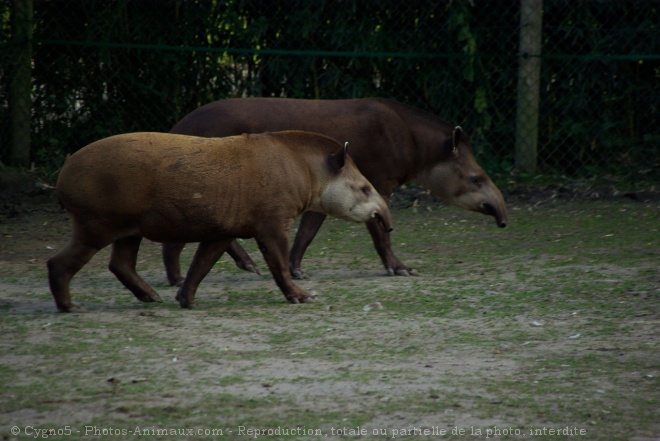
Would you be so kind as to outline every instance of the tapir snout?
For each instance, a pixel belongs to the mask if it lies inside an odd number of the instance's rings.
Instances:
[[[482,193],[494,193],[496,194],[491,194],[482,202],[478,203],[478,211],[484,214],[490,215],[494,217],[498,227],[503,228],[507,226],[507,211],[502,194],[491,181],[490,186],[493,187]]]

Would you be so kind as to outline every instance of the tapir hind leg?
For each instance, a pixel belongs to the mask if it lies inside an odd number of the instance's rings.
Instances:
[[[232,241],[232,242],[227,250],[227,252],[232,258],[235,262],[237,267],[246,271],[255,273],[261,275],[260,271],[257,268],[255,262],[251,258],[244,248],[240,246],[236,240]]]
[[[142,237],[137,235],[123,238],[113,242],[109,269],[125,287],[129,289],[135,296],[139,300],[143,302],[163,302],[158,293],[139,276],[136,271],[137,256]]]
[[[70,282],[73,277],[100,249],[87,245],[74,236],[61,252],[47,261],[49,285],[57,307],[60,312],[73,312],[81,308],[71,302],[70,291]]]
[[[180,269],[180,255],[185,245],[184,243],[162,243],[162,255],[166,271],[167,279],[171,287],[172,286],[179,286],[182,284],[183,280]]]
[[[182,243],[164,243],[162,249],[163,260],[165,265],[167,277],[170,286],[181,286],[184,279],[181,275],[180,266],[180,255],[185,245]],[[234,240],[226,251],[235,262],[237,267],[243,270],[261,275],[255,263],[244,249]]]
[[[195,294],[198,287],[201,282],[221,256],[226,251],[233,239],[234,238],[224,238],[219,240],[210,242],[200,242],[197,250],[194,256],[189,270],[184,280],[177,293],[176,298],[179,302],[180,306],[184,308],[189,308],[193,306]]]
[[[294,284],[287,264],[288,230],[284,233],[268,234],[260,238],[255,238],[273,276],[276,283],[288,301],[295,304],[305,302],[314,298]]]
[[[289,257],[289,267],[292,277],[296,279],[303,279],[307,277],[301,268],[301,263],[305,252],[319,230],[327,216],[324,214],[316,212],[304,212],[301,217],[298,230]]]

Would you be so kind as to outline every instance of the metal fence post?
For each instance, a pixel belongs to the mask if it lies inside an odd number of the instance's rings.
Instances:
[[[521,0],[520,20],[519,49],[520,61],[518,73],[518,87],[516,111],[515,160],[517,172],[532,175],[536,174],[538,146],[539,99],[542,38],[542,22],[543,0]]]
[[[30,164],[31,131],[30,133],[32,105],[31,98],[32,76],[32,58],[33,0],[14,0],[11,17],[13,47],[15,51],[15,61],[11,76],[9,97],[10,109],[10,130],[11,134],[10,149],[10,164],[15,166],[26,167]]]

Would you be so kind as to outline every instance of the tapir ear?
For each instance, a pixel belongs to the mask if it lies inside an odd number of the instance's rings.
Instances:
[[[345,164],[345,160],[347,155],[348,142],[345,142],[343,148],[338,152],[334,154],[330,155],[329,160],[330,165],[332,170],[337,172],[343,168]]]
[[[453,148],[452,153],[454,157],[458,156],[458,147],[460,143],[461,137],[463,132],[461,127],[460,126],[456,126],[453,132],[452,137],[452,144]]]

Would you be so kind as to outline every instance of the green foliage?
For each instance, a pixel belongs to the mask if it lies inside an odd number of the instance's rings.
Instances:
[[[60,158],[99,138],[125,131],[167,131],[178,119],[202,104],[225,97],[278,96],[327,99],[376,96],[391,98],[428,110],[465,128],[470,133],[479,160],[503,168],[510,167],[514,143],[518,49],[519,3],[466,0],[440,2],[255,0],[138,2],[126,0],[55,0],[34,2],[34,66],[33,159],[42,167],[55,169]],[[570,2],[554,0],[544,2],[539,164],[541,172],[586,175],[609,173],[657,179],[657,158],[660,62],[646,56],[660,53],[658,2]],[[9,137],[7,90],[11,58],[4,49],[0,58],[0,154]],[[0,45],[9,41],[9,0],[0,0]]]
[[[644,55],[660,53],[660,40],[657,25],[660,10],[657,3],[589,2],[585,8],[563,8],[560,2],[550,2],[544,10],[544,20],[557,24],[544,27],[544,53],[548,58],[544,60],[542,100],[545,105],[540,144],[544,146],[541,153],[548,168],[591,174],[601,171],[609,171],[620,175],[635,174],[648,166],[655,168],[656,178],[658,171],[657,154],[659,142],[647,139],[647,134],[653,132],[659,123],[657,82],[660,78],[660,64],[658,60],[644,59]],[[559,145],[567,152],[563,155],[550,155]],[[607,59],[609,53],[628,56],[618,60]]]

